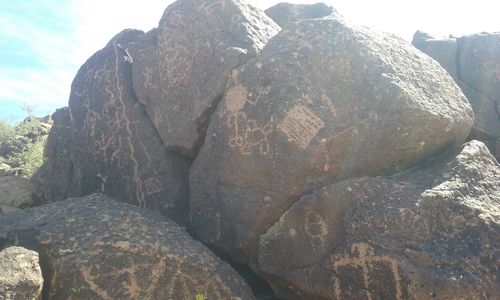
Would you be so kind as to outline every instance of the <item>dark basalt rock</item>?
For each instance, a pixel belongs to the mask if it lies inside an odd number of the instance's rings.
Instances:
[[[388,177],[366,177],[350,179],[323,188],[317,192],[304,196],[287,211],[260,239],[258,253],[258,268],[279,295],[286,299],[431,299],[498,299],[500,295],[500,282],[498,276],[498,250],[500,246],[500,167],[483,143],[473,140],[464,146],[458,154],[439,157],[414,169]]]
[[[331,18],[323,18],[291,23],[270,41],[259,56],[233,72],[222,101],[210,123],[204,144],[191,169],[190,186],[192,227],[197,237],[204,242],[228,253],[236,260],[246,262],[254,252],[258,236],[278,220],[291,204],[303,195],[328,183],[355,176],[376,175],[405,169],[453,144],[461,144],[469,133],[473,120],[472,109],[453,79],[433,60],[399,38],[350,24],[342,20]]]
[[[33,208],[0,218],[0,240],[8,244],[14,243],[39,252],[45,283],[43,294],[46,299],[254,299],[252,293],[238,274],[200,243],[192,240],[186,232],[177,225],[156,213],[121,202],[116,201],[99,194],[94,194],[86,197],[70,199]]]

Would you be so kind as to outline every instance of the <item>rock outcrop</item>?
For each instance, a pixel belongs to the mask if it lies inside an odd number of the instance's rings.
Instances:
[[[430,299],[496,299],[500,297],[497,257],[500,246],[500,167],[483,143],[473,140],[467,144],[456,154],[441,156],[414,169],[387,177],[365,177],[351,179],[327,186],[318,191],[303,197],[296,203],[260,238],[258,254],[258,267],[274,288],[285,299]]]
[[[252,293],[238,274],[200,243],[191,239],[186,232],[177,225],[156,213],[121,202],[114,201],[98,193],[82,198],[76,198],[24,210],[14,214],[0,218],[0,241],[17,244],[38,251],[45,280],[44,295],[45,299],[253,299]]]
[[[0,251],[0,299],[7,300],[41,300],[43,281],[41,270],[39,264],[39,256],[36,252],[19,247],[9,247]]]
[[[337,11],[333,7],[329,6],[324,3],[306,4],[295,4],[283,2],[275,5],[265,10],[265,13],[276,22],[279,26],[284,27],[289,23],[307,19],[322,18],[334,14],[338,16]]]
[[[479,139],[486,143],[495,156],[500,159],[500,152],[496,151],[496,146],[500,141],[500,33],[481,33],[457,38],[437,39],[427,34],[420,32],[416,32],[413,39],[413,45],[439,62],[453,77],[462,89],[472,105],[476,116],[470,139]]]
[[[270,291],[269,284],[282,299],[410,299],[441,298],[499,299],[498,256],[500,245],[500,167],[482,143],[474,141],[462,146],[466,138],[478,137],[498,149],[498,54],[495,34],[437,40],[423,33],[416,34],[414,44],[439,62],[397,37],[352,24],[325,4],[305,5],[280,4],[263,12],[241,0],[178,0],[166,8],[157,28],[150,31],[123,30],[82,66],[73,82],[68,108],[57,110],[45,150],[45,165],[37,172],[35,204],[60,201],[20,211],[4,206],[9,215],[0,218],[0,244],[17,244],[39,252],[46,283],[42,294],[48,299],[254,299],[252,292],[237,272],[207,249],[206,245],[244,275],[258,298]]]
[[[210,114],[215,108],[232,70],[257,54],[271,36],[279,30],[278,26],[262,12],[240,1],[221,0],[217,1],[181,0],[174,3],[167,8],[158,28],[146,34],[133,30],[125,30],[114,38],[82,66],[73,82],[68,109],[55,113],[54,134],[50,136],[46,154],[49,159],[40,172],[37,191],[42,201],[50,201],[85,195],[96,191],[124,201],[159,211],[181,224],[187,224],[188,206],[188,173],[191,160],[202,142]]]
[[[214,1],[196,0],[181,0],[173,3],[165,11],[157,29],[149,32],[145,38],[130,49],[133,58],[134,88],[138,96],[138,100],[143,103],[154,125],[167,148],[175,149],[190,157],[194,157],[203,140],[210,113],[214,111],[222,95],[231,71],[257,55],[272,36],[279,32],[279,27],[261,11],[240,0],[218,0]]]
[[[258,57],[233,72],[222,101],[210,123],[204,144],[191,169],[190,190],[191,225],[198,239],[230,254],[234,259],[245,262],[254,253],[258,236],[278,220],[289,207],[303,195],[328,183],[356,176],[381,174],[403,170],[440,151],[450,145],[462,143],[469,133],[473,120],[472,110],[467,100],[453,80],[436,62],[399,38],[360,27],[335,18],[323,18],[291,23],[270,41]]]

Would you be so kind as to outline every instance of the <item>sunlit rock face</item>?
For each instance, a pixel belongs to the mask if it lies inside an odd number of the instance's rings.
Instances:
[[[374,175],[406,169],[450,145],[462,143],[469,133],[473,120],[472,110],[464,95],[449,75],[433,60],[399,38],[360,27],[335,18],[326,18],[300,21],[287,26],[268,43],[261,54],[232,73],[223,98],[210,123],[205,142],[191,169],[190,186],[192,229],[201,240],[232,255],[236,260],[247,261],[254,255],[258,236],[268,229],[299,197],[328,183],[355,176]]]
[[[38,253],[21,247],[11,246],[0,251],[0,299],[11,299],[15,300],[19,299],[28,300],[40,300],[41,298],[43,281],[42,273],[39,264],[39,258]]]
[[[484,141],[498,160],[500,153],[496,146],[500,144],[500,33],[482,33],[456,38],[438,39],[421,32],[416,32],[412,41],[413,45],[439,62],[453,77],[461,88],[471,104],[476,116],[471,133],[470,139],[478,139]]]
[[[283,299],[427,299],[433,297],[439,299],[495,299],[500,296],[495,255],[500,246],[500,167],[483,143],[474,140],[464,145],[460,151],[443,155],[405,172],[386,177],[365,177],[355,178],[326,186],[318,191],[303,197],[288,209],[272,227],[260,237],[257,268]]]
[[[39,252],[46,285],[43,299],[254,299],[252,293],[238,274],[200,243],[192,239],[181,227],[157,213],[111,199],[100,194],[94,194],[81,198],[74,198],[24,210],[0,219],[0,242],[9,244],[16,243],[22,246]]]

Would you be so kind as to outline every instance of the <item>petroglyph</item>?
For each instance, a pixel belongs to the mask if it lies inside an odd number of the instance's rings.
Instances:
[[[307,234],[311,239],[311,246],[314,248],[320,247],[324,250],[326,238],[328,234],[326,222],[322,216],[313,211],[309,211],[306,213],[305,224],[305,230]]]
[[[239,111],[243,108],[247,101],[247,93],[246,89],[242,86],[240,85],[236,85],[227,90],[226,95],[226,102],[225,102],[227,110],[234,113]]]
[[[229,136],[228,145],[232,148],[238,148],[241,154],[245,155],[249,155],[253,153],[256,148],[261,155],[266,155],[270,154],[269,134],[273,132],[273,117],[264,125],[259,125],[256,120],[248,118],[246,113],[241,111],[235,112],[230,112],[226,111],[221,114],[221,118],[227,118],[227,124],[231,131]]]
[[[176,87],[184,84],[188,84],[190,80],[190,75],[193,64],[192,58],[197,53],[192,53],[193,49],[189,49],[185,46],[188,44],[187,35],[184,34],[186,29],[185,20],[181,14],[176,14],[169,16],[169,22],[172,26],[164,26],[168,31],[164,33],[166,37],[164,40],[160,40],[158,49],[159,53],[159,57],[163,57],[165,60],[165,66],[166,70],[162,70],[166,80],[165,83],[170,88]]]
[[[277,128],[283,132],[288,137],[288,141],[303,149],[304,149],[308,146],[310,142],[324,126],[324,121],[307,108],[301,105],[296,105],[290,110],[285,118],[278,124]]]
[[[159,177],[157,176],[153,176],[155,177],[151,177],[145,180],[143,184],[144,184],[146,194],[149,195],[155,194],[160,192],[163,190],[161,186],[161,182]]]
[[[351,245],[350,253],[346,251],[345,255],[333,256],[331,258],[331,265],[339,278],[342,277],[342,267],[348,267],[360,270],[363,280],[363,286],[368,300],[372,300],[373,296],[370,289],[370,271],[372,270],[375,263],[383,264],[389,269],[394,281],[394,285],[395,289],[394,293],[397,300],[403,300],[401,277],[399,270],[399,264],[397,260],[387,255],[381,256],[376,256],[372,247],[365,243],[356,243]],[[338,299],[341,299],[342,287],[338,278],[336,278],[334,286],[334,292]]]

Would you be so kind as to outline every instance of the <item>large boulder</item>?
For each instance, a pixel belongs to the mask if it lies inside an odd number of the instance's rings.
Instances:
[[[334,8],[325,4],[320,2],[313,4],[296,4],[284,2],[281,2],[265,10],[265,13],[276,22],[279,26],[283,27],[289,23],[307,19],[321,18],[327,16],[334,14],[338,14]]]
[[[0,299],[7,300],[41,300],[43,283],[42,273],[39,264],[39,256],[36,252],[19,247],[8,247],[0,252]]]
[[[496,151],[495,145],[500,139],[500,33],[483,33],[455,38],[438,39],[419,31],[414,34],[412,44],[419,49],[439,62],[453,77],[462,89],[470,102],[476,116],[470,139],[479,139],[486,143],[499,160],[500,152]]]
[[[124,203],[115,201],[100,194],[94,194],[86,197],[70,199],[24,210],[15,214],[0,218],[0,242],[15,243],[40,253],[41,266],[46,281],[44,295],[48,299],[253,299],[252,293],[238,274],[200,243],[194,240],[180,227],[157,213]]]
[[[459,51],[458,59],[460,72],[460,79],[476,90],[481,92],[498,102],[500,101],[500,32],[494,33],[481,33],[462,37],[457,40]]]
[[[63,110],[54,115],[55,123],[53,132],[50,136],[47,151],[48,158],[46,172],[37,178],[44,178],[40,184],[43,195],[50,201],[56,200],[69,196],[81,196],[96,192],[101,192],[121,200],[160,211],[180,223],[185,223],[188,209],[188,178],[189,160],[174,152],[167,150],[146,112],[143,105],[138,101],[132,86],[132,65],[133,59],[127,50],[144,35],[141,31],[125,30],[113,38],[104,48],[93,55],[80,69],[73,82],[69,102],[69,111]]]
[[[220,99],[231,71],[255,56],[264,46],[271,37],[279,31],[279,27],[261,11],[240,0],[178,0],[166,8],[157,29],[153,30],[132,48],[130,52],[134,60],[133,67],[133,84],[139,101],[145,105],[146,110],[166,147],[180,152],[190,157],[195,156],[203,140],[208,120]]]
[[[286,213],[264,234],[260,236],[257,267],[279,295],[287,299],[500,299],[500,280],[498,276],[498,251],[500,247],[500,167],[483,143],[472,140],[457,153],[440,156],[417,168],[388,177],[365,177],[351,179],[327,186],[318,191],[303,197],[288,209]]]
[[[246,262],[255,250],[258,236],[267,230],[301,196],[331,182],[355,176],[374,175],[402,170],[421,161],[449,145],[462,143],[469,133],[473,120],[473,113],[467,100],[453,80],[436,62],[396,36],[377,32],[332,18],[323,18],[291,23],[269,42],[259,56],[233,72],[223,99],[210,123],[205,142],[191,169],[190,180],[190,203],[192,227],[198,239],[230,254],[236,260]]]

